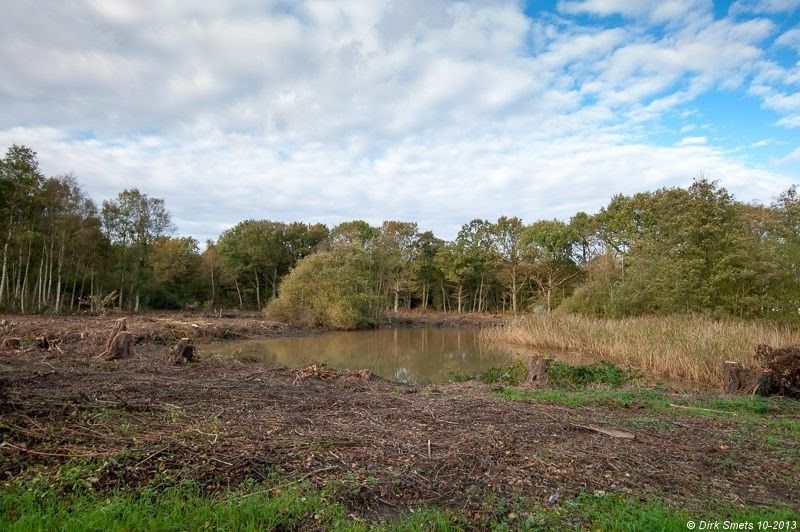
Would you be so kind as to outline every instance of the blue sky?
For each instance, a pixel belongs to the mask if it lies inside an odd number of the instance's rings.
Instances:
[[[577,210],[596,211],[614,194],[688,184],[700,174],[718,180],[743,200],[768,202],[800,178],[800,0],[659,0],[582,0],[445,2],[432,0],[190,2],[87,0],[68,2],[0,2],[0,150],[16,142],[35,148],[48,174],[73,172],[97,201],[132,186],[166,200],[180,232],[204,240],[245,218],[317,221],[332,224],[358,217],[377,224],[386,219],[413,220],[445,237],[453,237],[461,224],[475,217],[567,218]]]

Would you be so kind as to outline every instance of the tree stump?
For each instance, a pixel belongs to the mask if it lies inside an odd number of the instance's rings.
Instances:
[[[35,341],[35,346],[39,349],[45,350],[49,350],[50,346],[50,343],[48,339],[46,334],[36,336]]]
[[[115,328],[107,340],[105,350],[97,357],[103,357],[107,360],[114,360],[133,356],[133,335],[127,331],[127,322],[126,317],[116,320]]]
[[[177,365],[182,365],[196,361],[196,347],[190,344],[190,338],[181,338],[176,345],[173,346],[170,350],[170,354],[173,358],[173,363]]]
[[[766,394],[770,393],[773,386],[771,374],[768,370],[746,368],[743,364],[733,361],[727,361],[722,364],[722,369],[724,381],[724,392],[730,394],[741,392],[752,394],[757,392],[761,394]]]
[[[545,379],[552,359],[540,357],[531,357],[527,359],[528,376],[524,386],[529,387],[536,387],[542,385]]]
[[[21,349],[21,339],[18,337],[4,337],[2,344],[4,350],[17,350]]]

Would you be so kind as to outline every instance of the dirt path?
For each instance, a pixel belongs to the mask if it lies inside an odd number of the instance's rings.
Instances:
[[[760,443],[732,420],[602,408],[574,408],[512,401],[495,396],[491,387],[474,383],[431,386],[403,385],[360,374],[269,369],[254,363],[207,361],[180,367],[168,365],[160,350],[140,349],[134,359],[106,362],[72,354],[27,352],[0,355],[2,407],[0,411],[0,475],[10,479],[36,465],[50,466],[79,458],[97,462],[96,489],[144,484],[156,478],[195,480],[212,489],[249,479],[264,480],[272,477],[306,479],[317,484],[338,480],[349,486],[348,504],[358,512],[382,512],[426,502],[477,513],[489,493],[504,499],[524,495],[544,500],[559,489],[563,501],[580,492],[600,490],[640,495],[657,494],[691,508],[713,502],[800,506],[798,485],[779,450]],[[628,429],[637,436],[632,440],[617,439],[581,428],[590,424]]]

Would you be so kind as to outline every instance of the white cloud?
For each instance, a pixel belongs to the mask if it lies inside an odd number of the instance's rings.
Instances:
[[[751,143],[749,147],[753,148],[764,147],[769,145],[773,143],[772,139],[762,139],[755,142]]]
[[[800,52],[800,27],[796,27],[792,29],[787,31],[775,40],[776,45],[785,47],[794,48]]]
[[[689,146],[706,145],[708,139],[704,136],[693,136],[689,137],[683,137],[680,141],[675,145],[679,147]]]
[[[570,14],[590,14],[600,16],[606,16],[617,14],[630,17],[646,19],[654,23],[662,23],[677,20],[686,20],[687,16],[691,14],[695,15],[700,14],[707,15],[709,11],[709,3],[702,0],[664,0],[653,3],[636,0],[568,0],[559,2],[558,7],[560,11]]]
[[[660,146],[648,136],[652,126],[673,110],[686,120],[701,119],[681,107],[707,91],[748,89],[790,125],[800,120],[790,87],[797,73],[770,62],[762,45],[776,30],[776,24],[763,18],[713,20],[709,1],[670,0],[656,4],[631,0],[584,0],[559,3],[559,12],[528,19],[516,2],[449,3],[444,1],[238,2],[197,1],[192,3],[96,1],[45,3],[34,18],[24,3],[7,3],[0,7],[0,109],[0,147],[22,142],[36,148],[48,173],[74,171],[97,199],[109,196],[129,185],[166,198],[182,230],[205,238],[244,218],[306,219],[331,223],[355,217],[417,219],[425,227],[451,234],[468,218],[515,214],[529,219],[569,215],[575,208],[597,209],[614,193],[686,183],[701,171],[718,178],[746,198],[769,198],[791,181],[781,171],[750,167],[703,137],[686,137],[675,146]],[[583,26],[569,16],[578,13],[601,17],[618,13],[631,21],[622,27]],[[707,124],[685,124],[683,134]]]
[[[790,13],[796,10],[800,7],[800,0],[738,0],[731,5],[730,10],[732,14],[748,13],[763,14],[771,14]]]

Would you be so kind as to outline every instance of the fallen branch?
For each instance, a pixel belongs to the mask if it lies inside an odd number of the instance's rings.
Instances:
[[[635,439],[635,434],[628,432],[614,429],[610,429],[599,427],[594,425],[590,425],[570,424],[571,426],[594,432],[600,433],[611,437],[621,439]]]

